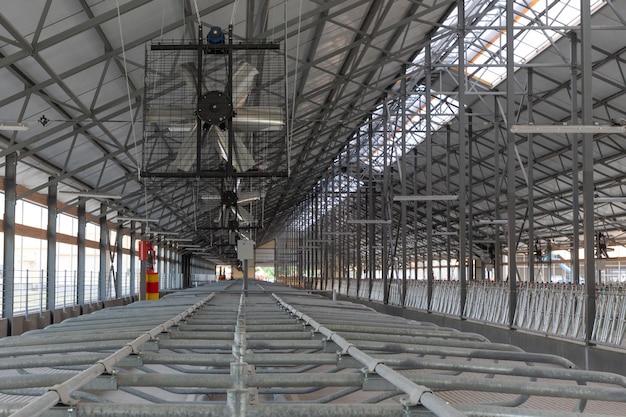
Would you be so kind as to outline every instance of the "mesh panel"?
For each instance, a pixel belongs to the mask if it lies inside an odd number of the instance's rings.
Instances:
[[[243,44],[202,45],[171,43],[147,44],[145,80],[143,170],[144,176],[173,177],[216,177],[235,172],[237,176],[275,176],[287,171],[287,149],[285,137],[285,111],[284,56],[275,44]]]

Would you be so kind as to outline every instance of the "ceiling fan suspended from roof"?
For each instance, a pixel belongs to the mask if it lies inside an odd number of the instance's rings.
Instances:
[[[208,43],[195,45],[201,52],[192,56],[196,59],[174,64],[174,78],[182,81],[183,94],[169,101],[147,100],[144,123],[160,125],[162,132],[170,132],[172,151],[176,154],[170,165],[173,169],[172,175],[186,173],[203,171],[203,156],[212,145],[212,155],[218,155],[224,161],[219,168],[227,175],[241,174],[258,167],[254,154],[255,142],[261,132],[279,132],[285,130],[285,110],[281,103],[267,105],[268,99],[259,96],[264,94],[262,83],[258,78],[261,72],[247,60],[255,59],[263,69],[267,66],[263,55],[246,53],[246,48],[262,49],[275,44],[239,44],[225,43],[221,29],[213,26],[207,38]],[[165,83],[162,92],[151,92],[156,97],[169,94]],[[153,48],[168,48],[168,45],[153,45]],[[174,142],[183,134],[177,149]],[[183,59],[192,58],[186,54]]]

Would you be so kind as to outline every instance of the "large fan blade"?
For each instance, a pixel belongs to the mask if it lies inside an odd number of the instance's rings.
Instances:
[[[179,123],[195,121],[197,118],[195,114],[196,108],[196,104],[185,104],[178,106],[153,106],[146,109],[146,122],[151,123],[170,124],[177,121]]]
[[[253,157],[248,150],[246,146],[242,143],[240,135],[233,133],[234,137],[234,142],[232,160],[232,164],[237,172],[245,172],[251,169],[256,163]],[[221,157],[228,161],[228,133],[219,129],[215,129],[218,138],[217,142]]]
[[[183,63],[179,65],[182,75],[183,80],[188,87],[196,91],[197,86],[196,82],[197,70],[196,63],[190,62],[188,63]]]
[[[239,61],[237,64],[236,69],[233,75],[233,85],[232,98],[233,108],[237,110],[243,106],[253,86],[254,77],[259,73],[255,67],[245,61]]]
[[[247,210],[241,207],[231,207],[231,211],[235,214],[236,214],[239,221],[244,223],[250,225],[254,223],[254,218],[251,213]]]
[[[284,109],[279,107],[263,106],[255,106],[247,107],[238,108],[232,120],[232,125],[234,130],[244,132],[269,131],[279,131],[283,129],[285,125],[285,118]]]
[[[196,162],[197,158],[196,146],[197,132],[196,134],[197,124],[195,124],[186,136],[184,140],[182,141],[175,159],[171,164],[173,167],[183,171],[189,171]],[[203,132],[201,142],[205,142],[209,131],[213,128],[209,128]]]
[[[279,131],[283,129],[285,125],[284,108],[268,106],[252,106],[239,108],[232,120],[232,126],[235,131],[245,132],[266,131]],[[154,106],[147,109],[146,114],[146,122],[151,123],[169,124],[182,124],[181,128],[189,127],[196,119],[195,111],[197,106],[189,104],[177,106]],[[174,128],[180,127],[175,125]]]
[[[257,191],[244,191],[238,192],[238,203],[241,204],[245,204],[260,200],[263,196],[262,192],[259,190],[255,190]]]

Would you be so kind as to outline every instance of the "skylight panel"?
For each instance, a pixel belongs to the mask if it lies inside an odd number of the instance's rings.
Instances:
[[[363,125],[354,140],[361,142],[359,159],[363,166],[370,164],[376,172],[382,172],[385,166],[395,163],[397,159],[425,140],[427,128],[426,111],[426,99],[430,100],[430,128],[433,133],[454,119],[458,112],[458,101],[444,94],[427,95],[423,85],[414,86],[404,105],[408,117],[400,121],[399,103],[388,103],[395,106],[396,113],[386,115],[382,104],[373,113],[374,121]],[[506,79],[506,20],[505,16],[506,0],[465,0],[465,20],[473,22],[466,32],[464,42],[465,66],[467,75],[489,87],[494,87]],[[527,63],[554,43],[567,32],[567,27],[580,25],[580,0],[551,1],[545,0],[519,0],[514,3],[514,24],[517,28],[514,34],[514,57],[516,65]],[[433,36],[430,46],[433,66],[443,63],[453,67],[459,65],[459,54],[457,24],[459,10],[455,8]],[[419,80],[424,74],[425,50],[421,50],[406,73]],[[606,0],[592,0],[592,14],[606,4]],[[373,129],[372,148],[368,145],[370,130]],[[342,193],[337,193],[338,198],[343,199]]]
[[[565,30],[559,30],[559,27],[577,26],[580,22],[580,0],[569,0],[553,2],[533,0],[523,3],[516,3],[514,23],[516,27],[527,26],[524,30],[516,29],[514,35],[514,55],[516,64],[525,64],[542,52],[564,35]],[[493,88],[506,79],[506,32],[503,28],[507,23],[503,12],[506,2],[501,0],[493,10],[499,12],[498,17],[489,12],[475,25],[478,29],[472,30],[467,33],[466,42],[470,46],[466,49],[467,74]],[[592,14],[605,4],[605,0],[597,0],[592,2]],[[556,29],[546,29],[545,26],[554,26]],[[458,58],[453,63],[458,63]],[[494,27],[499,29],[490,29]]]
[[[371,163],[377,172],[381,172],[385,166],[385,143],[387,147],[387,165],[395,163],[399,157],[407,153],[425,140],[427,128],[426,109],[426,99],[424,86],[420,86],[417,90],[418,94],[412,95],[412,102],[407,101],[406,112],[411,115],[402,122],[393,123],[394,120],[390,120],[392,126],[400,126],[393,129],[386,129],[381,125],[377,126],[376,132],[373,138],[373,148],[371,152],[367,145],[361,144],[361,163],[365,166]],[[444,94],[430,95],[430,126],[431,132],[435,132],[454,118],[458,112],[458,101]],[[404,134],[405,148],[402,147],[403,135]],[[404,131],[400,124],[404,122]],[[367,131],[361,133],[366,136]]]

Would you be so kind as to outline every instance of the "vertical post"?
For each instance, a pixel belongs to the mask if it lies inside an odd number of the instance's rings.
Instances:
[[[147,294],[146,290],[147,280],[146,272],[147,270],[148,264],[147,260],[141,260],[140,265],[140,271],[139,294],[139,300],[147,300]],[[145,223],[142,223],[141,230],[141,240],[152,237],[146,235],[146,228]]]
[[[596,283],[595,271],[594,248],[595,233],[594,226],[594,187],[593,168],[594,164],[593,153],[593,134],[586,133],[582,135],[583,145],[583,226],[584,245],[586,292],[586,330],[585,339],[586,343],[591,344],[594,327],[596,308],[596,293],[595,289]],[[581,52],[582,96],[582,124],[587,125],[593,125],[592,60],[592,54],[590,0],[581,0]]]
[[[363,262],[361,250],[362,238],[362,224],[356,224],[356,251],[357,249],[356,258],[356,298],[360,298],[360,294],[362,282],[361,281],[363,269],[362,263]],[[356,142],[356,154],[355,158],[356,162],[356,175],[359,176],[358,181],[360,183],[362,178],[361,167],[361,137]],[[357,184],[356,191],[356,206],[358,211],[355,214],[355,218],[358,219],[362,218],[363,209],[362,192],[362,187]]]
[[[402,234],[402,289],[401,293],[400,306],[404,308],[405,304],[407,287],[407,237],[407,202],[403,200],[401,203],[401,225],[400,229]],[[401,127],[401,141],[403,153],[406,148],[406,126],[407,116],[406,107],[407,95],[406,74],[407,66],[403,65],[402,71],[403,75],[401,82],[401,118],[402,122]],[[402,195],[407,195],[407,179],[403,172],[400,172],[401,178],[400,177],[401,185]],[[401,161],[403,169],[408,165],[405,161],[407,157],[403,157]],[[417,191],[415,182],[413,185],[413,194]],[[426,94],[430,95],[429,87],[426,87]],[[427,65],[428,74],[430,74],[430,67]],[[428,52],[429,45],[426,46]],[[428,57],[429,52],[426,53]]]
[[[108,261],[107,244],[109,236],[108,235],[108,228],[106,216],[107,206],[103,203],[100,207],[100,217],[99,222],[100,230],[99,253],[99,264],[98,287],[98,301],[104,302],[107,298],[107,293],[106,282],[108,271],[107,264],[108,266]]]
[[[459,130],[458,134],[459,146],[458,150],[459,154],[459,165],[458,169],[459,185],[459,265],[460,297],[460,311],[462,316],[465,309],[465,305],[467,292],[466,271],[466,227],[467,223],[466,208],[467,197],[466,194],[466,148],[465,144],[466,132],[465,93],[466,85],[465,62],[465,1],[458,1],[458,52],[459,60],[458,79],[459,101]]]
[[[529,282],[535,282],[534,270],[535,266],[534,261],[535,260],[534,245],[535,240],[534,233],[534,156],[533,145],[534,134],[527,134],[528,150],[528,182],[527,186],[528,190],[528,200],[527,204],[528,212],[528,276]],[[533,68],[529,67],[527,74],[527,83],[528,123],[534,123],[533,106]]]
[[[336,169],[332,177],[329,195],[331,200],[329,207],[333,208],[329,211],[330,217],[330,228],[331,254],[330,252],[331,260],[330,264],[331,268],[331,283],[330,290],[335,289],[335,277],[337,274],[337,267],[338,257],[337,253],[339,249],[338,239],[336,235],[337,227],[337,221],[339,208],[337,202],[337,194],[335,191],[338,186],[336,183],[338,175]]]
[[[14,300],[15,250],[15,217],[16,195],[16,179],[17,153],[11,153],[6,156],[5,177],[4,181],[5,195],[5,200],[4,225],[3,229],[4,235],[4,261],[3,270],[2,317],[7,318],[9,326],[9,334],[11,334],[11,329],[13,318]]]
[[[500,154],[500,130],[499,128],[502,117],[499,110],[498,98],[494,96],[494,117],[495,121],[494,126],[494,140],[493,144],[494,154],[494,192],[495,219],[501,219],[500,208],[501,207],[500,200],[501,187]],[[494,252],[494,281],[501,283],[503,282],[502,251],[502,243],[500,239],[500,235],[501,225],[495,225]]]
[[[516,182],[515,173],[515,135],[511,132],[510,127],[515,121],[515,99],[514,42],[514,33],[513,29],[514,19],[514,11],[513,2],[507,2],[506,7],[506,43],[507,47],[506,58],[507,80],[506,79],[507,103],[506,114],[507,132],[506,136],[507,140],[507,192],[508,232],[507,236],[508,240],[508,257],[509,271],[508,275],[509,283],[509,307],[508,322],[509,326],[513,326],[517,300],[517,275],[516,252],[515,203]]]
[[[427,44],[425,50],[425,95],[424,99],[426,122],[425,140],[426,144],[426,195],[433,195],[432,188],[432,141],[431,120],[432,116],[431,101],[432,92],[431,61],[431,45]],[[432,248],[433,229],[432,225],[433,221],[433,201],[426,201],[426,220],[427,268],[427,311],[431,313],[432,309],[434,280],[433,267],[433,246]],[[418,187],[416,182],[413,187]]]
[[[115,292],[117,298],[122,298],[123,276],[123,233],[122,222],[120,221],[117,228],[116,235],[116,273],[117,278],[115,282]]]
[[[372,115],[370,115],[368,126],[368,155],[369,159],[368,164],[368,198],[369,206],[367,219],[373,219],[375,215],[374,184],[373,171],[373,124]],[[369,251],[368,268],[368,300],[371,300],[371,296],[373,287],[373,282],[375,278],[375,270],[376,266],[375,257],[375,224],[371,223],[368,226],[368,247]]]
[[[467,202],[468,230],[467,246],[468,250],[468,281],[473,281],[476,279],[474,275],[474,260],[473,237],[474,232],[473,221],[473,158],[473,148],[472,144],[473,138],[473,116],[471,108],[467,107],[466,111],[467,117],[467,130],[468,146],[467,150],[468,158],[467,176],[468,180],[467,189],[468,187]]]
[[[77,271],[76,304],[82,307],[85,303],[85,277],[86,255],[86,202],[84,197],[79,197],[77,210],[78,220],[77,243]]]
[[[243,282],[244,280],[243,287],[244,295],[247,296],[248,294],[248,259],[244,259],[242,263],[243,265]]]
[[[129,280],[129,292],[131,297],[134,297],[136,294],[136,275],[135,266],[136,258],[136,246],[135,223],[134,221],[131,221],[129,229],[130,231],[130,245]]]
[[[47,289],[46,306],[46,310],[53,312],[56,306],[56,290],[57,286],[56,271],[56,249],[57,237],[56,233],[57,225],[57,184],[53,176],[49,180],[47,203],[48,222],[47,229],[47,271],[46,275],[47,279],[46,285]]]
[[[390,216],[389,209],[391,197],[390,183],[391,173],[391,167],[388,163],[389,159],[388,153],[389,147],[387,139],[388,137],[388,131],[387,131],[389,120],[388,107],[387,103],[388,97],[384,97],[383,114],[383,129],[382,133],[383,137],[383,171],[381,184],[381,211],[383,220],[390,220]],[[390,224],[381,226],[382,242],[382,267],[383,303],[388,305],[389,291],[389,254],[389,232],[393,226]],[[373,215],[370,219],[374,219]]]
[[[572,176],[572,215],[573,213],[572,245],[573,249],[571,253],[572,279],[573,283],[580,284],[580,261],[579,257],[580,237],[580,214],[579,191],[579,182],[578,178],[579,172],[579,157],[578,150],[580,139],[579,134],[572,134]],[[572,31],[571,38],[571,78],[570,82],[571,110],[571,125],[578,125],[578,90],[577,86],[578,80],[578,62],[577,47],[578,42],[576,33]]]
[[[447,280],[451,281],[451,254],[452,250],[451,243],[452,240],[450,236],[446,236],[446,252],[447,254],[446,258]],[[450,176],[451,162],[451,152],[446,152],[446,177],[445,182],[446,190],[446,194],[450,196],[451,190]],[[450,217],[451,205],[449,201],[446,201],[446,231],[451,231],[451,226]],[[451,128],[450,124],[446,124],[446,149],[451,150]],[[463,318],[463,309],[460,314]],[[417,216],[415,212],[413,216]],[[415,158],[417,161],[417,154]]]

